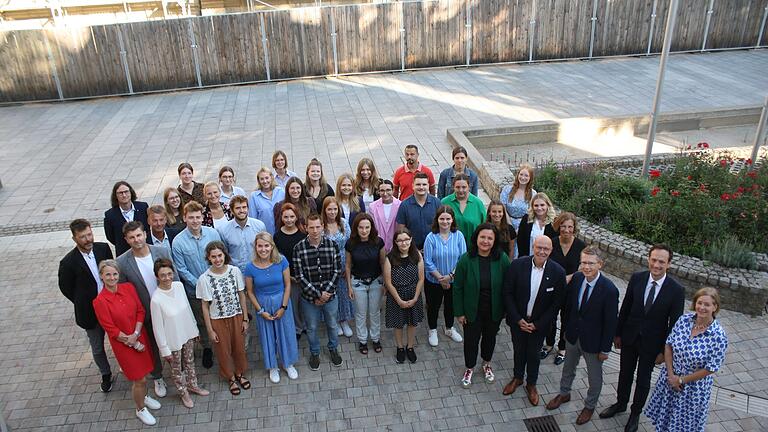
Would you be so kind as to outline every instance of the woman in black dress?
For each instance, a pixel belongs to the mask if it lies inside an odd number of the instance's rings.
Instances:
[[[506,253],[510,260],[516,258],[515,253],[515,245],[516,233],[513,225],[508,222],[509,219],[506,211],[506,207],[500,200],[491,200],[488,206],[487,211],[486,223],[492,223],[496,228],[499,236],[498,241],[500,250]]]
[[[545,235],[553,239],[558,235],[552,225],[556,215],[553,204],[549,197],[544,193],[538,193],[532,198],[526,215],[522,217],[517,234],[517,247],[518,257],[528,256],[531,255],[532,247],[534,240],[541,235]]]
[[[290,272],[293,286],[298,287],[298,282],[294,279],[295,272],[292,259],[294,247],[302,240],[307,237],[304,222],[299,216],[299,211],[295,205],[290,203],[283,203],[281,210],[280,228],[277,229],[273,239],[280,254],[284,256],[290,264]],[[297,340],[300,339],[301,335],[305,328],[300,307],[300,289],[292,289],[290,292],[291,302],[293,306],[293,315]]]
[[[396,362],[401,365],[407,357],[411,363],[415,363],[417,359],[414,349],[416,327],[424,318],[423,302],[421,296],[424,284],[424,264],[420,254],[412,240],[412,236],[408,228],[400,228],[395,231],[394,238],[395,246],[384,261],[383,274],[384,283],[388,293],[387,297],[385,323],[387,328],[393,328],[397,348],[396,355]],[[404,345],[402,329],[407,325],[407,341]]]

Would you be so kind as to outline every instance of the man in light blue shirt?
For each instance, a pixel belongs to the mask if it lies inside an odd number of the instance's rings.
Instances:
[[[254,245],[255,237],[258,233],[266,230],[265,224],[261,221],[254,218],[248,217],[248,200],[243,196],[237,196],[231,197],[230,205],[234,218],[219,226],[217,230],[226,246],[230,255],[232,265],[236,266],[243,272],[247,264],[253,260]]]
[[[202,206],[195,201],[190,201],[184,207],[184,219],[187,227],[176,236],[172,245],[173,262],[183,284],[200,332],[200,339],[203,346],[203,367],[210,368],[213,364],[213,356],[203,315],[201,301],[196,296],[196,285],[198,279],[209,267],[205,254],[206,246],[212,241],[220,241],[221,237],[215,229],[203,226]]]

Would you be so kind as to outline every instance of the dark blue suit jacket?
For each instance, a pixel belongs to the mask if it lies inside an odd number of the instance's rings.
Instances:
[[[165,231],[171,246],[176,235],[182,231],[180,230],[175,228],[169,227],[166,226]],[[147,244],[154,245],[152,238],[151,231],[151,229],[148,229],[147,234],[147,241],[146,239]]]
[[[565,326],[565,338],[569,343],[574,344],[579,340],[582,351],[588,353],[610,352],[616,327],[619,302],[619,292],[615,285],[604,274],[600,274],[583,309],[579,310],[579,293],[585,278],[582,272],[575,272],[566,289],[566,296],[564,308],[566,312],[567,322]]]
[[[530,298],[530,290],[531,270],[533,266],[533,257],[529,256],[513,260],[505,273],[503,288],[503,294],[506,312],[507,324],[514,330],[520,331],[517,322],[526,316],[528,302]],[[538,332],[548,332],[554,318],[562,303],[562,298],[565,288],[565,270],[553,260],[549,259],[545,264],[544,273],[532,311],[531,319]]]
[[[130,249],[123,236],[122,229],[126,221],[119,207],[113,207],[106,211],[104,215],[104,228],[105,234],[109,242],[115,246],[116,256],[118,256]],[[133,204],[135,209],[134,216],[134,220],[142,223],[146,232],[149,229],[147,215],[148,204],[140,201],[134,201]]]

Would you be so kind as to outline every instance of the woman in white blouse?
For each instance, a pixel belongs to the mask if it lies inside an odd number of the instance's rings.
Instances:
[[[174,269],[171,260],[160,258],[154,262],[154,273],[158,282],[158,289],[153,293],[150,305],[153,329],[160,356],[170,364],[172,377],[183,404],[188,408],[193,408],[194,404],[189,394],[193,393],[202,396],[206,396],[210,393],[198,385],[194,363],[194,345],[199,335],[198,329],[182,283],[174,280]]]

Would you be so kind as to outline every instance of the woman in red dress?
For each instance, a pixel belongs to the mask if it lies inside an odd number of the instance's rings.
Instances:
[[[155,410],[161,408],[161,404],[147,395],[145,376],[153,370],[153,362],[151,354],[147,348],[148,338],[143,326],[145,311],[131,283],[119,283],[119,268],[115,260],[104,260],[99,265],[99,273],[103,283],[103,288],[92,302],[97,319],[109,337],[111,347],[125,376],[133,384],[132,393],[136,408],[136,416],[147,425],[156,425],[156,420],[147,408]]]

